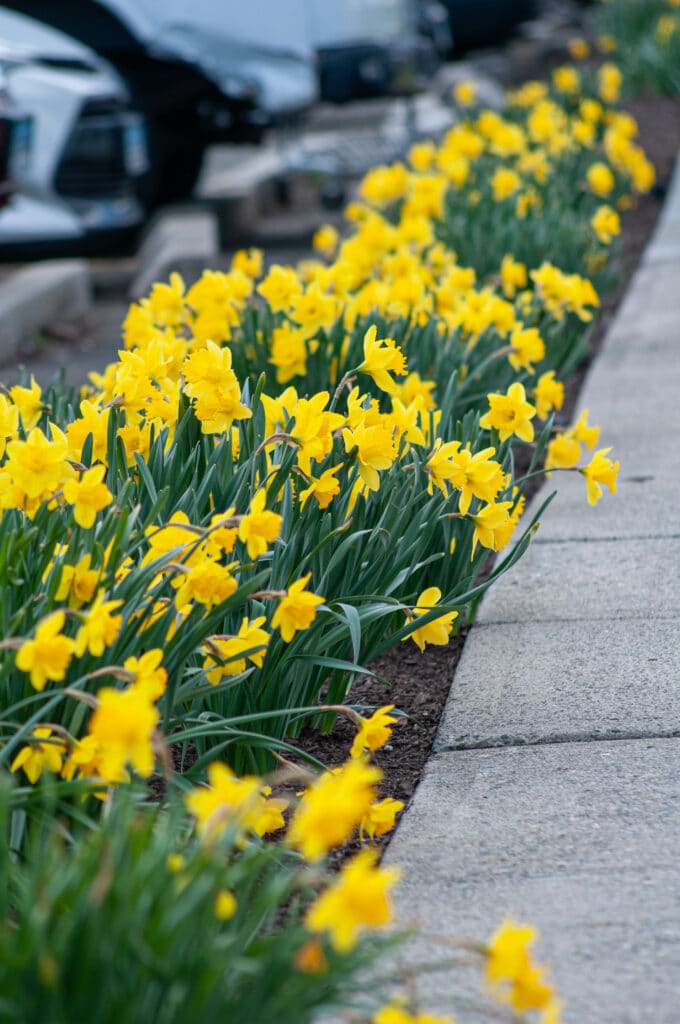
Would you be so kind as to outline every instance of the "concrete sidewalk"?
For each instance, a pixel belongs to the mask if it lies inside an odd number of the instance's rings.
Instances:
[[[406,868],[397,901],[400,924],[418,922],[423,932],[409,948],[409,957],[441,958],[441,947],[426,939],[428,932],[486,939],[505,915],[536,924],[542,932],[537,957],[551,964],[553,981],[566,1001],[567,1024],[678,1024],[680,1011],[680,454],[680,164],[660,224],[586,383],[580,404],[602,428],[601,445],[611,445],[621,462],[618,496],[607,495],[591,510],[580,474],[557,474],[536,498],[534,508],[556,486],[558,491],[526,556],[486,595],[465,646],[426,773],[390,845],[386,860]],[[454,1012],[451,997],[461,986],[455,974],[441,974],[421,983],[432,1010]]]

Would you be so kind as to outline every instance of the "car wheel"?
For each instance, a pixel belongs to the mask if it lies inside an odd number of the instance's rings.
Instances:
[[[200,174],[205,149],[205,145],[196,127],[179,122],[171,131],[166,124],[154,119],[147,114],[149,169],[139,183],[139,197],[147,209],[151,210],[161,205],[184,200],[190,197]]]

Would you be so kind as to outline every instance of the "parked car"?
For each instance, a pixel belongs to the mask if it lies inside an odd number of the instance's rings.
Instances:
[[[30,151],[31,131],[31,119],[21,111],[8,92],[4,74],[0,68],[0,211],[6,207],[17,190],[17,182],[23,179],[26,173]]]
[[[444,60],[452,50],[454,45],[452,28],[449,13],[442,0],[418,0],[417,7],[418,30],[420,34],[430,39],[439,57]]]
[[[141,224],[145,213],[137,195],[137,184],[148,170],[144,119],[131,108],[129,93],[116,74],[81,44],[39,23],[0,6],[0,63],[8,95],[30,118],[31,146],[15,176],[19,178],[20,192],[0,219],[0,247],[3,256],[17,255],[23,245],[33,245],[38,241],[83,245],[87,241],[129,233]]]
[[[439,66],[439,58],[434,39],[428,29],[432,28],[432,15],[441,11],[436,4],[421,5],[412,0],[338,0],[331,4],[324,0],[307,0],[310,41],[318,56],[322,99],[340,104],[351,99],[414,91],[426,85]]]
[[[420,31],[434,9],[432,0],[247,0],[64,0],[6,0],[13,7],[72,34],[113,64],[125,80],[148,122],[152,171],[145,198],[152,204],[188,196],[197,180],[206,146],[215,141],[257,141],[269,127],[297,122],[320,95],[335,102],[397,91],[412,91],[425,83],[438,65],[437,49],[431,33]]]
[[[453,37],[453,51],[457,56],[473,48],[494,45],[510,37],[522,22],[530,19],[536,15],[538,6],[537,0],[441,0],[449,14]]]
[[[237,0],[77,0],[8,0],[8,5],[74,36],[112,64],[124,79],[148,124],[151,171],[144,197],[150,205],[187,196],[197,180],[206,146],[215,141],[254,142],[271,126],[296,120],[318,99],[317,62],[304,30],[305,0],[252,0],[245,4]]]

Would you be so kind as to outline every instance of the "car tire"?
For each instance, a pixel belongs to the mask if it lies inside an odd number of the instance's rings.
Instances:
[[[205,145],[196,126],[182,122],[170,129],[165,122],[154,118],[147,113],[149,170],[140,180],[138,193],[140,200],[149,211],[165,204],[183,201],[191,196],[199,176],[203,161]]]

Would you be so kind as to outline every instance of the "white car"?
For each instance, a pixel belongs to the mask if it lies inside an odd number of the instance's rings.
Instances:
[[[0,217],[0,257],[20,257],[23,247],[53,244],[62,251],[66,242],[81,252],[88,243],[131,231],[140,225],[145,214],[137,196],[138,182],[148,169],[144,119],[131,109],[128,92],[114,70],[74,39],[0,6],[0,62],[7,91],[22,112],[31,117],[31,141],[19,183],[20,191]]]
[[[204,150],[213,142],[256,142],[270,126],[297,121],[318,99],[317,59],[306,33],[304,0],[146,0],[6,0],[6,5],[72,35],[114,66],[126,83],[138,108],[146,115],[152,173],[144,196],[150,207],[190,195],[201,169]]]

